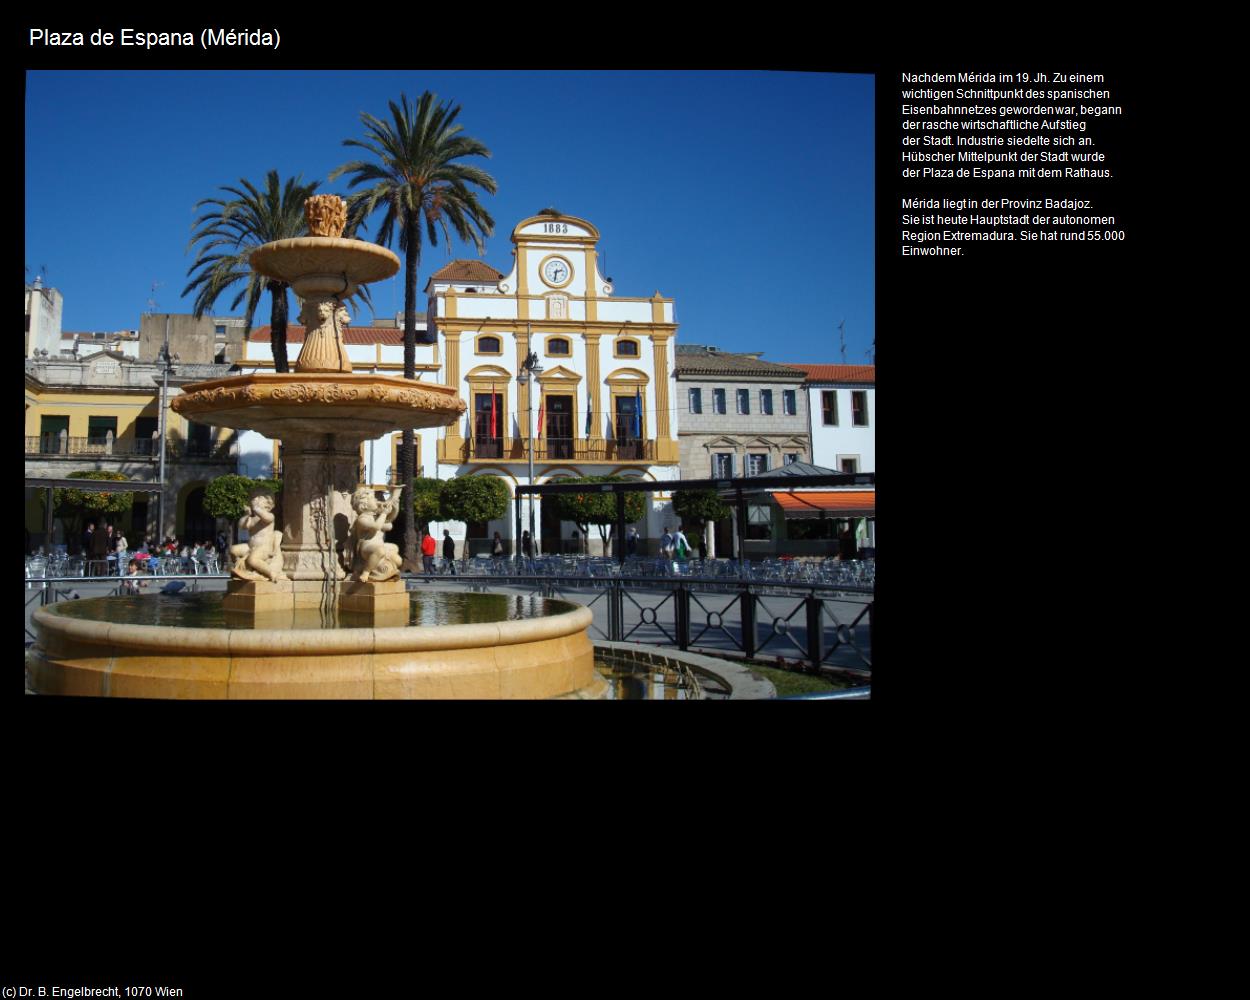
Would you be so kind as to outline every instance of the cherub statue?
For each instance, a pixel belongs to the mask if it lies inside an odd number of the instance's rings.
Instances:
[[[379,582],[398,577],[401,564],[398,545],[384,541],[384,533],[392,528],[394,519],[399,508],[403,487],[398,486],[386,504],[380,503],[369,488],[360,488],[352,497],[352,507],[357,515],[351,530],[353,557],[352,576],[360,582]]]
[[[230,546],[229,552],[234,561],[231,567],[231,574],[234,578],[246,580],[267,580],[273,582],[286,580],[282,565],[283,561],[281,549],[282,533],[274,529],[275,516],[273,512],[274,502],[272,494],[263,490],[258,490],[250,497],[250,511],[239,520],[239,529],[249,531],[249,541]]]

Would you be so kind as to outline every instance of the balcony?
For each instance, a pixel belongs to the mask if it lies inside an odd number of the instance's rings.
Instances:
[[[157,442],[150,439],[121,438],[110,442],[102,438],[74,437],[47,434],[39,436],[25,436],[25,455],[41,457],[143,459],[155,461],[159,458],[159,447]],[[170,440],[166,442],[166,459],[171,460],[210,462],[235,462],[238,456],[238,443],[236,438],[223,442],[178,441]]]
[[[553,438],[547,437],[534,440],[534,463],[619,464],[633,462],[650,464],[656,462],[657,449],[655,439],[601,440],[593,443],[583,438]],[[528,462],[525,438],[504,437],[490,438],[483,437],[464,441],[459,456],[449,456],[448,460],[466,462]]]

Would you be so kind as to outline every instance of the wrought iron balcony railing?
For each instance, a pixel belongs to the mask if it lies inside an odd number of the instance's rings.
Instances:
[[[592,443],[586,439],[544,437],[534,440],[534,461],[542,463],[565,462],[591,463],[640,462],[654,462],[656,454],[656,439],[603,440]],[[461,461],[528,461],[529,455],[525,438],[507,437],[475,437],[464,442]]]
[[[25,454],[29,456],[103,457],[159,459],[159,442],[145,438],[123,438],[110,441],[104,438],[63,436],[54,434],[46,434],[38,436],[25,436]],[[208,461],[221,461],[238,459],[238,439],[222,442],[166,441],[166,458]]]

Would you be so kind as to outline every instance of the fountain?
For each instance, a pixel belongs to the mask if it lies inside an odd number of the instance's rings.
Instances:
[[[446,426],[467,409],[454,387],[353,371],[341,336],[349,315],[342,302],[364,284],[389,277],[399,269],[399,257],[383,247],[341,236],[347,213],[342,199],[321,194],[305,203],[311,236],[266,243],[250,255],[254,271],[290,284],[303,301],[304,344],[293,373],[241,375],[191,384],[170,405],[187,418],[236,429],[252,429],[283,442],[282,531],[278,532],[271,496],[256,494],[243,521],[250,539],[232,548],[231,578],[217,618],[211,607],[187,618],[151,597],[83,601],[73,610],[48,606],[33,616],[38,638],[30,674],[38,692],[133,697],[447,698],[554,697],[600,688],[586,631],[593,617],[585,607],[543,600],[532,609],[537,616],[447,624],[413,625],[413,605],[399,573],[398,549],[382,540],[403,497],[400,487],[384,502],[357,486],[359,445],[396,429]]]

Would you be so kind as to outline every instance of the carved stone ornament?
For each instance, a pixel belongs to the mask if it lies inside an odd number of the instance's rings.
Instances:
[[[432,414],[445,414],[449,421],[466,412],[466,403],[437,384],[424,386],[405,380],[382,378],[353,378],[349,376],[333,380],[302,379],[298,377],[275,379],[272,375],[265,381],[244,376],[207,384],[198,389],[190,385],[172,403],[173,410],[181,414],[209,414],[232,406],[267,403],[297,405],[313,403],[336,405],[360,403]]]
[[[305,213],[310,235],[325,237],[341,237],[346,223],[346,202],[336,195],[314,195],[305,201]]]

